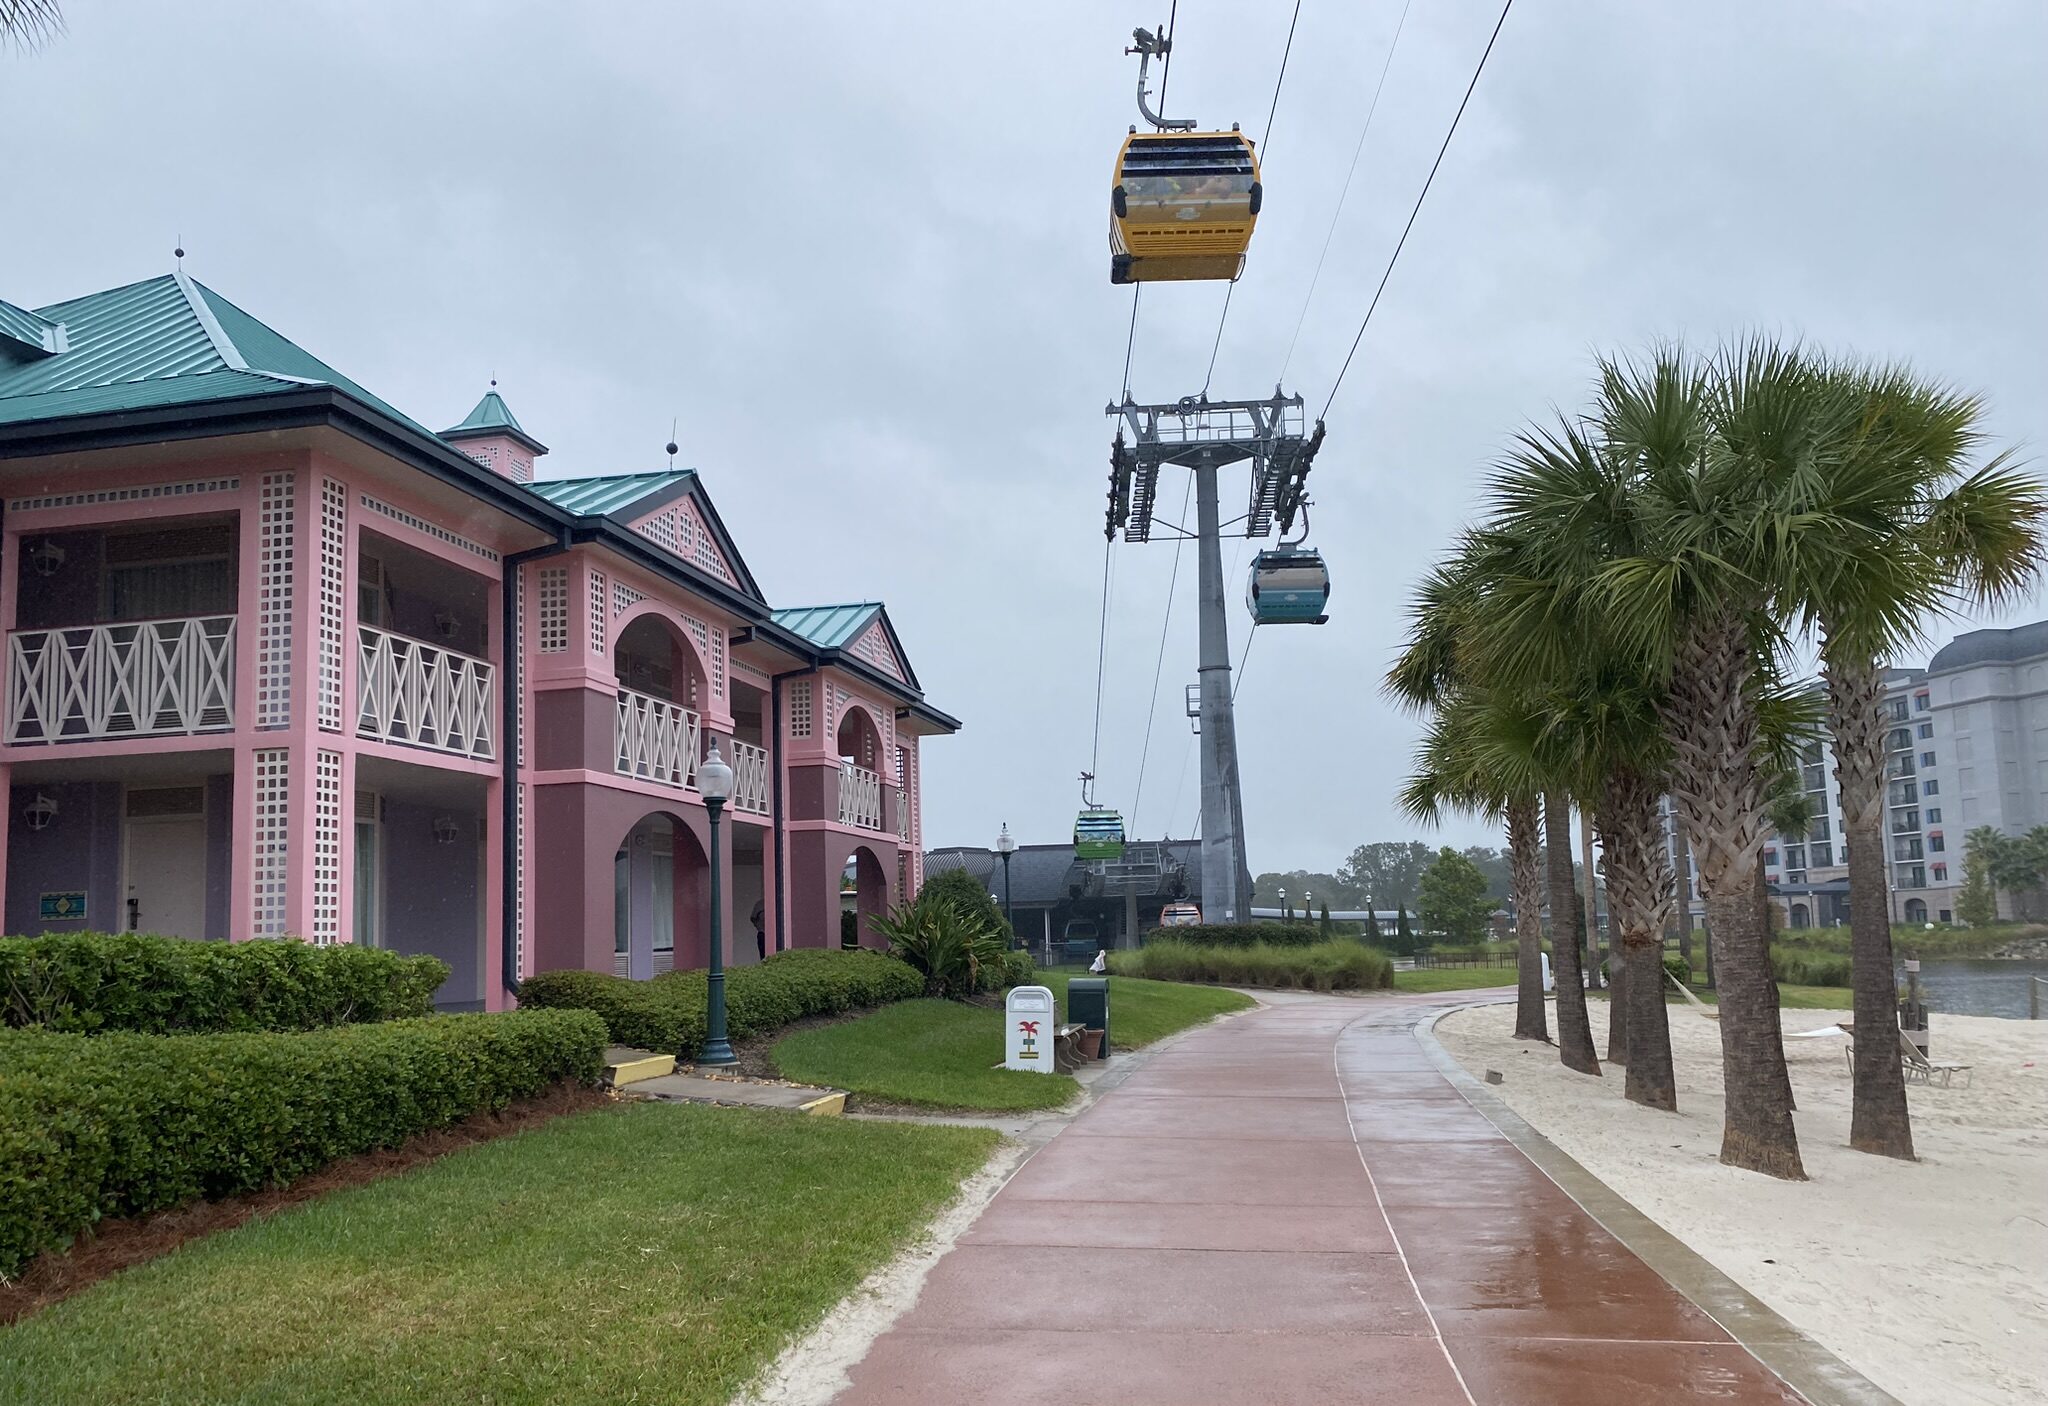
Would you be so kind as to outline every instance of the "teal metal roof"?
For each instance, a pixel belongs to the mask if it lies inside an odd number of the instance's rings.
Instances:
[[[17,344],[20,351],[26,351],[33,358],[57,351],[56,325],[10,303],[0,301],[0,337]],[[15,347],[0,346],[0,353],[11,356],[19,354]]]
[[[545,454],[548,448],[525,431],[497,391],[493,389],[488,391],[464,421],[440,433],[442,437],[452,442],[487,436],[503,436],[512,438],[537,454]]]
[[[581,515],[611,515],[658,494],[665,499],[675,496],[673,490],[694,482],[696,474],[688,469],[652,473],[541,480],[526,485],[535,493],[550,502]]]
[[[0,425],[233,399],[282,391],[293,387],[259,373],[240,371],[219,371],[100,387],[85,387],[0,399]]]
[[[67,350],[20,365],[0,364],[0,422],[16,422],[290,391],[310,383],[331,385],[421,433],[431,432],[225,299],[182,274],[170,274],[33,310],[37,320],[60,327]]]
[[[496,389],[488,391],[466,418],[452,429],[441,431],[444,436],[470,431],[512,430],[524,433],[523,428]]]
[[[879,601],[847,604],[777,609],[771,613],[775,623],[822,648],[842,648],[858,637],[883,608]]]

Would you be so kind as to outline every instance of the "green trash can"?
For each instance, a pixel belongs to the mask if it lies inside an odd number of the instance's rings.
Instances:
[[[1098,1056],[1106,1059],[1111,1051],[1108,988],[1107,979],[1102,977],[1077,978],[1069,980],[1067,992],[1067,1018],[1068,1022],[1103,1031]]]

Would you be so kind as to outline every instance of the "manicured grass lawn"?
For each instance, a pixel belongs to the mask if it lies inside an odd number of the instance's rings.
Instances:
[[[1073,1078],[994,1068],[1003,1058],[1002,1014],[997,1010],[937,998],[896,1003],[857,1019],[796,1032],[776,1043],[770,1055],[784,1077],[801,1082],[819,1084],[886,1101],[932,1108],[1012,1112],[1057,1107],[1077,1095],[1079,1086]]]
[[[1004,1056],[1001,1010],[941,1000],[921,1000],[894,1004],[857,1019],[798,1032],[775,1044],[770,1054],[785,1078],[831,1086],[879,1100],[930,1108],[1012,1112],[1058,1107],[1079,1092],[1074,1079],[994,1068]],[[1113,1049],[1136,1049],[1218,1014],[1254,1005],[1250,997],[1218,988],[1111,977],[1109,990]],[[1068,982],[1082,973],[1041,972],[1037,980],[1054,991],[1060,1021],[1066,1020]]]
[[[1429,968],[1413,970],[1396,970],[1394,974],[1395,990],[1424,993],[1511,986],[1516,983],[1516,969],[1511,965],[1503,967]]]
[[[634,1103],[570,1117],[198,1242],[0,1331],[0,1400],[45,1403],[526,1403],[560,1406],[631,1401],[719,1404],[921,1228],[996,1145],[992,1132]]]
[[[1206,986],[1111,976],[1109,988],[1111,1031],[1115,1048],[1126,1051],[1141,1047],[1218,1015],[1252,1007],[1257,1002],[1237,991]],[[1068,981],[1088,973],[1041,972],[1036,981],[1054,991],[1061,1021],[1066,1019]]]

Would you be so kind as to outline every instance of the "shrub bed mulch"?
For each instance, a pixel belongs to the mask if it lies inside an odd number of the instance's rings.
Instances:
[[[11,1324],[123,1270],[163,1256],[189,1242],[289,1208],[314,1198],[396,1176],[465,1148],[541,1126],[560,1117],[608,1105],[613,1096],[575,1081],[565,1081],[546,1093],[513,1102],[500,1112],[478,1112],[452,1125],[416,1135],[398,1146],[348,1157],[283,1186],[213,1201],[199,1201],[138,1217],[106,1220],[64,1249],[40,1254],[12,1279],[0,1279],[0,1324]]]

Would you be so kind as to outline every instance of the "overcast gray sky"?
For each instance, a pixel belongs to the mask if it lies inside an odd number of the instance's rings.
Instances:
[[[886,599],[931,699],[967,725],[926,748],[927,842],[987,844],[1002,821],[1033,842],[1067,832],[1091,741],[1105,461],[1131,298],[1107,283],[1106,201],[1113,150],[1134,115],[1128,30],[1164,19],[1168,4],[862,5],[343,3],[138,5],[69,0],[69,32],[32,55],[0,54],[1,298],[33,306],[166,271],[181,235],[191,273],[430,425],[459,420],[493,374],[557,475],[657,469],[671,422],[774,603]],[[1581,401],[1590,351],[1760,327],[1913,362],[1984,393],[1994,434],[2037,458],[2047,410],[2048,5],[1519,0],[1331,416],[1313,522],[1335,578],[1329,626],[1261,631],[1237,700],[1252,868],[1333,867],[1358,842],[1416,834],[1391,803],[1416,728],[1377,697],[1407,588],[1470,510],[1479,477],[1518,422]],[[1215,395],[1267,394],[1280,372],[1400,8],[1398,0],[1306,0],[1276,121],[1263,132],[1291,4],[1184,0],[1167,108],[1261,137],[1267,203],[1217,358]],[[1320,406],[1497,13],[1493,0],[1420,0],[1413,7],[1286,380]],[[1118,546],[1098,789],[1146,834],[1191,832],[1197,789],[1180,688],[1193,679],[1192,551],[1185,557],[1141,795],[1137,768],[1174,549]],[[1168,400],[1201,388],[1224,286],[1158,285],[1145,295],[1132,381],[1139,399]],[[1486,826],[1456,823],[1446,839],[1491,842]]]

